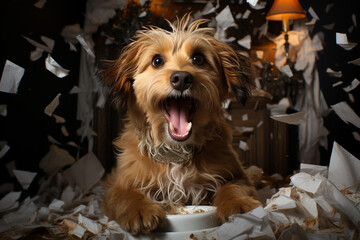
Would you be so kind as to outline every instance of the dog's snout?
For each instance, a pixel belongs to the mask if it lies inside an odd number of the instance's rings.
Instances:
[[[193,77],[189,72],[183,71],[179,71],[172,73],[172,75],[170,77],[170,82],[174,88],[182,92],[190,88],[193,82]]]

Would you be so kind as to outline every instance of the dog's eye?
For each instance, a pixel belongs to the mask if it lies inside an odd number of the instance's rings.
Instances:
[[[194,54],[192,58],[193,64],[198,65],[196,66],[200,66],[203,65],[205,60],[203,55],[199,53],[195,53],[197,54]]]
[[[163,66],[165,62],[163,57],[160,55],[158,54],[154,56],[152,60],[152,63],[153,67],[158,68],[162,67]]]

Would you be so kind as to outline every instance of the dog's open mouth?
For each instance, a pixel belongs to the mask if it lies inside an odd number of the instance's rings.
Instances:
[[[192,128],[192,121],[198,102],[194,98],[186,97],[181,97],[177,98],[173,97],[170,97],[163,101],[162,106],[162,110],[166,119],[168,123],[168,131],[171,138],[177,141],[184,141],[190,137]]]

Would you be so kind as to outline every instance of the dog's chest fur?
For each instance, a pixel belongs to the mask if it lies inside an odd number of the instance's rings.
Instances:
[[[180,205],[189,204],[198,205],[205,201],[209,201],[217,190],[219,182],[215,177],[209,174],[201,174],[193,167],[184,166],[180,164],[168,164],[165,174],[157,179],[157,186],[142,186],[142,190],[148,197],[157,202],[175,205]]]

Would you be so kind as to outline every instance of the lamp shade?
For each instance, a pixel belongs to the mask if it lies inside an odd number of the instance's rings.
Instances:
[[[306,16],[298,0],[275,0],[266,17],[267,20],[281,21],[285,19],[287,20],[304,18]]]

